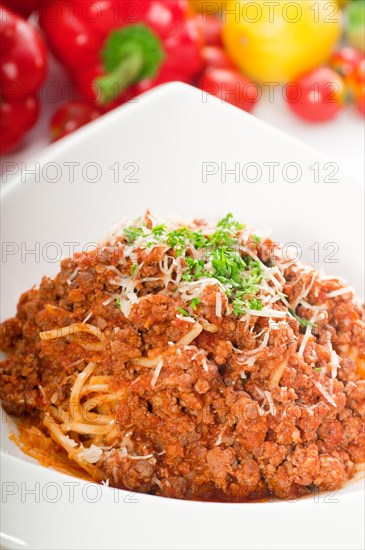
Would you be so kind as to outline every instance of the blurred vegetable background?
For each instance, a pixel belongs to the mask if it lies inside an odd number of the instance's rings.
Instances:
[[[28,132],[37,122],[39,107],[39,95],[45,82],[48,59],[54,56],[64,69],[69,91],[69,100],[56,108],[49,117],[46,130],[50,141],[62,138],[110,110],[135,98],[140,94],[162,83],[177,80],[197,86],[204,92],[252,113],[268,88],[280,86],[289,112],[309,124],[328,122],[349,106],[363,116],[365,109],[365,63],[364,58],[365,0],[321,0],[314,2],[308,0],[263,2],[229,0],[213,2],[205,0],[51,0],[5,0],[0,3],[0,73],[1,79],[0,98],[0,153],[5,154],[21,148]]]

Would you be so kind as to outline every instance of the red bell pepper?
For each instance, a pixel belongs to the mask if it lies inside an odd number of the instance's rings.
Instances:
[[[26,18],[34,11],[38,10],[38,9],[42,2],[42,0],[2,0],[2,3],[6,5],[10,9]]]
[[[37,93],[46,76],[47,68],[47,55],[45,46],[42,38],[37,30],[21,17],[4,7],[0,5],[0,40],[1,44],[0,61],[0,154],[6,153],[14,149],[20,142],[23,136],[35,123],[38,116],[39,108]]]
[[[109,107],[122,102],[157,84],[173,80],[192,82],[203,66],[200,52],[202,45],[202,36],[194,20],[189,18],[189,4],[184,0],[138,0],[133,2],[126,0],[80,0],[65,3],[61,0],[55,0],[50,5],[46,4],[40,13],[40,24],[55,56],[64,64],[79,87],[81,94],[84,98]]]
[[[99,117],[102,114],[96,106],[80,101],[71,101],[73,102],[66,103],[60,106],[53,115],[51,121],[50,126],[52,137],[52,141],[58,140],[70,134],[83,126]]]

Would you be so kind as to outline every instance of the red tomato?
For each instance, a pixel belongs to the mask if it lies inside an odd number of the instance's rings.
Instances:
[[[195,22],[201,33],[204,38],[204,43],[207,45],[218,46],[222,46],[222,40],[221,36],[222,28],[222,22],[216,17],[212,15],[208,15],[201,13],[194,17]]]
[[[0,155],[8,153],[20,145],[25,133],[35,124],[39,114],[39,103],[37,99],[31,96],[22,101],[9,103],[5,101],[0,101]]]
[[[50,124],[52,136],[52,141],[55,141],[69,134],[100,116],[101,112],[92,105],[79,101],[73,101],[63,105],[54,113]]]
[[[357,108],[360,113],[365,114],[365,59],[363,59],[356,68],[349,78],[347,83]]]
[[[6,5],[9,8],[26,18],[30,15],[33,11],[38,10],[43,0],[2,0],[2,3]]]
[[[204,73],[199,83],[199,87],[204,91],[220,99],[246,111],[250,112],[261,96],[261,89],[257,84],[250,81],[237,71],[229,69],[212,68],[208,68]]]
[[[358,66],[364,59],[364,55],[361,51],[356,49],[349,46],[346,46],[341,48],[335,52],[330,60],[330,67],[340,74],[345,79],[350,76],[354,73]]]
[[[350,95],[359,111],[364,115],[365,107],[365,57],[362,51],[346,46],[334,53],[330,62],[332,68],[338,72],[344,79],[350,93]]]
[[[343,108],[345,96],[345,87],[343,79],[338,74],[338,73],[327,67],[321,67],[305,75],[296,82],[287,84],[284,89],[284,96],[293,112],[303,119],[313,122],[323,122],[334,118]]]
[[[364,116],[365,116],[365,94],[362,94],[364,95],[358,97],[356,101],[356,105],[359,112]]]
[[[202,53],[201,53],[205,68],[220,68],[235,69],[234,63],[223,49],[215,46],[207,46],[202,49]]]

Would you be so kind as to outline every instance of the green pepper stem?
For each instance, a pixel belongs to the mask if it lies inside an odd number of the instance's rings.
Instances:
[[[104,76],[95,80],[98,87],[98,97],[97,101],[102,105],[115,101],[123,92],[128,86],[136,82],[144,64],[144,58],[142,52],[139,47],[133,47],[121,61],[114,70],[108,73]]]

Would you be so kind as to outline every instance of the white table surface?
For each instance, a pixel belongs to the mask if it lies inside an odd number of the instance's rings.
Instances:
[[[256,106],[254,112],[256,116],[299,139],[338,164],[340,168],[359,181],[364,183],[364,165],[365,133],[364,118],[359,115],[354,107],[346,107],[335,120],[326,123],[318,124],[305,123],[292,114],[282,98],[282,92],[278,89],[274,93],[274,103],[269,102],[268,90],[265,91],[261,100]],[[52,114],[60,104],[66,102],[71,92],[63,83],[70,80],[63,70],[56,62],[52,61],[50,67],[48,81],[45,88],[51,93],[55,84],[62,94],[56,102],[43,101],[41,115],[35,127],[27,135],[22,149],[12,154],[0,157],[1,167],[3,174],[7,167],[7,163],[12,162],[29,164],[38,157],[49,143],[49,121]]]

